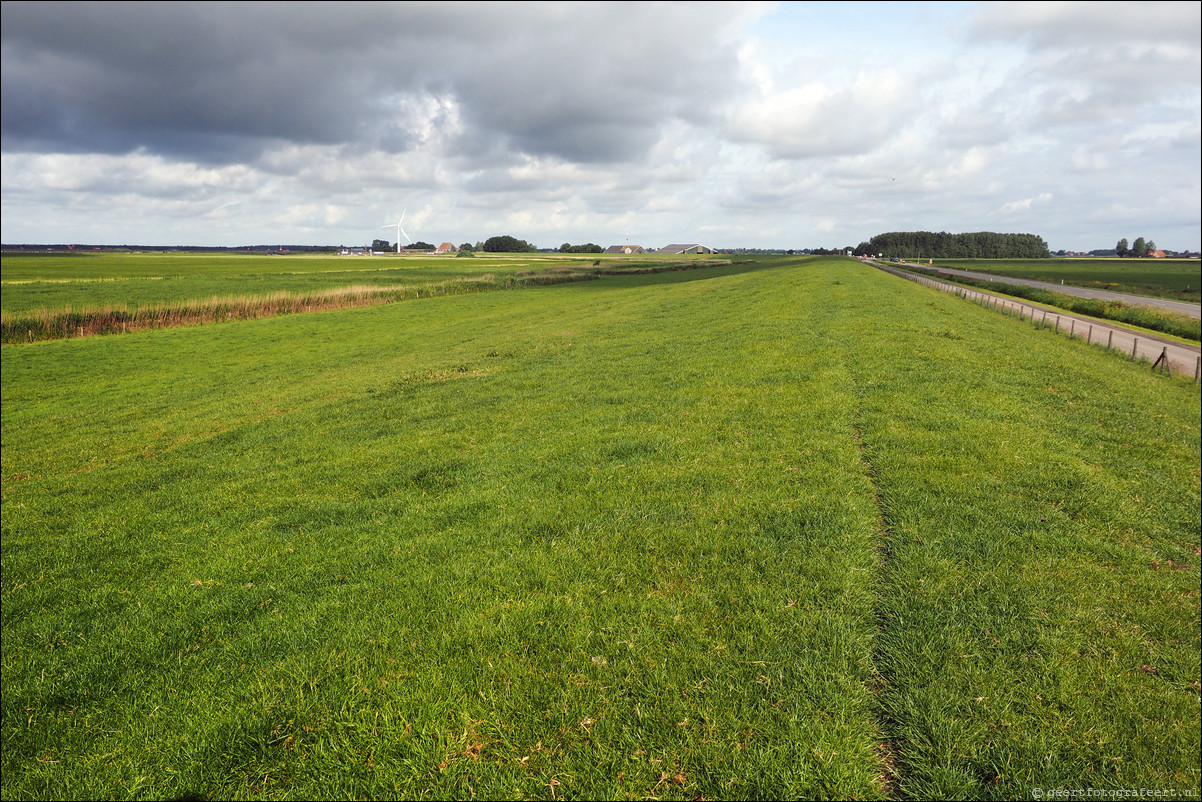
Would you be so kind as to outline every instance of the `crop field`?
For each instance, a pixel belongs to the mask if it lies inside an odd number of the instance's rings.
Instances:
[[[1067,285],[1181,301],[1202,302],[1202,262],[1197,259],[1152,259],[1056,258],[1043,260],[982,260],[964,259],[936,260],[937,266],[976,271],[1030,280],[1058,283],[1063,280]]]
[[[354,309],[3,346],[0,409],[3,799],[183,798],[1018,799],[1053,789],[1155,789],[1165,798],[1195,798],[1202,781],[1200,736],[1202,407],[1197,387],[843,258],[775,258],[687,270],[420,298]],[[68,304],[124,303],[118,288],[102,301],[81,294]],[[500,270],[460,258],[454,270]]]

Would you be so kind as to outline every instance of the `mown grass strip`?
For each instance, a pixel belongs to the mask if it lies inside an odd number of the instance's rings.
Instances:
[[[46,344],[4,352],[4,783],[14,795],[393,796],[879,797],[871,681],[874,509],[853,443],[846,372],[829,348],[812,348],[808,273],[677,273],[196,329]],[[739,312],[751,305],[773,324]]]
[[[864,442],[880,492],[887,533],[877,664],[886,684],[881,700],[886,729],[899,754],[899,793],[906,798],[1023,798],[1048,789],[1177,789],[1178,797],[1198,786],[1199,616],[1199,412],[1197,390],[1130,370],[1117,380],[1105,379],[1105,357],[1090,349],[1028,344],[1030,332],[899,281],[893,299],[912,311],[903,327],[849,327],[866,298],[848,298],[828,322],[831,335],[858,343],[846,352],[861,394]]]
[[[1198,787],[1199,408],[1197,390],[845,260],[793,260],[772,269],[716,268],[110,338],[43,343],[3,352],[3,436],[3,780],[5,796],[419,797],[1024,797],[1038,787]]]

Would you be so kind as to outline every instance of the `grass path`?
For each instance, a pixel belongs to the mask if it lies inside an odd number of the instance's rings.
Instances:
[[[6,799],[207,795],[220,798],[341,797],[837,798],[1026,796],[1035,787],[1198,787],[1198,392],[852,262],[799,260],[793,267],[660,274],[235,324],[24,346],[3,351],[3,788]],[[895,296],[907,315],[883,318],[883,296]]]
[[[881,713],[899,761],[897,792],[905,798],[1016,798],[1040,788],[1177,788],[1179,796],[1198,785],[1198,435],[1195,394],[1148,393],[1149,377],[1134,372],[1120,385],[1104,380],[1105,354],[1030,343],[1039,333],[1002,320],[971,320],[939,298],[911,296],[907,303],[929,307],[944,323],[868,329],[845,326],[870,299],[848,295],[823,327],[856,343],[845,355],[855,374],[866,460],[880,494],[885,540],[877,666],[885,681]]]

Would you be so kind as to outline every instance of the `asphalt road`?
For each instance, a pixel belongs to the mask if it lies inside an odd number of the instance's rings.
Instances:
[[[942,267],[917,264],[913,266],[929,270],[936,270],[941,273],[989,281],[1034,287],[1074,296],[1095,299],[1118,301],[1135,305],[1153,306],[1178,312],[1198,318],[1202,316],[1202,305],[1099,290],[1036,281]]]
[[[1012,299],[918,275],[887,264],[869,261],[873,266],[900,277],[946,292],[959,294],[965,298],[994,308],[1047,328],[1054,328],[1072,338],[1085,339],[1124,354],[1154,362],[1163,356],[1175,373],[1184,373],[1197,378],[1202,370],[1202,348],[1164,339],[1145,332],[1128,329],[1119,324],[1033,306]]]

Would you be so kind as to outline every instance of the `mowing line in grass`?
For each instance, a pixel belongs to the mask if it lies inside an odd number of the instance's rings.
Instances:
[[[1187,384],[1163,383],[1132,366],[1122,366],[1124,383],[1107,382],[1103,354],[1047,344],[1027,351],[1015,342],[1034,336],[1030,329],[1003,336],[1004,321],[903,284],[893,290],[918,311],[905,329],[843,331],[862,342],[847,354],[863,392],[864,442],[880,488],[889,543],[882,606],[885,620],[876,657],[888,683],[882,698],[884,721],[900,754],[899,794],[918,798],[1020,798],[1039,788],[1190,788],[1198,785],[1198,401]],[[855,320],[854,307],[840,305],[847,318]]]

